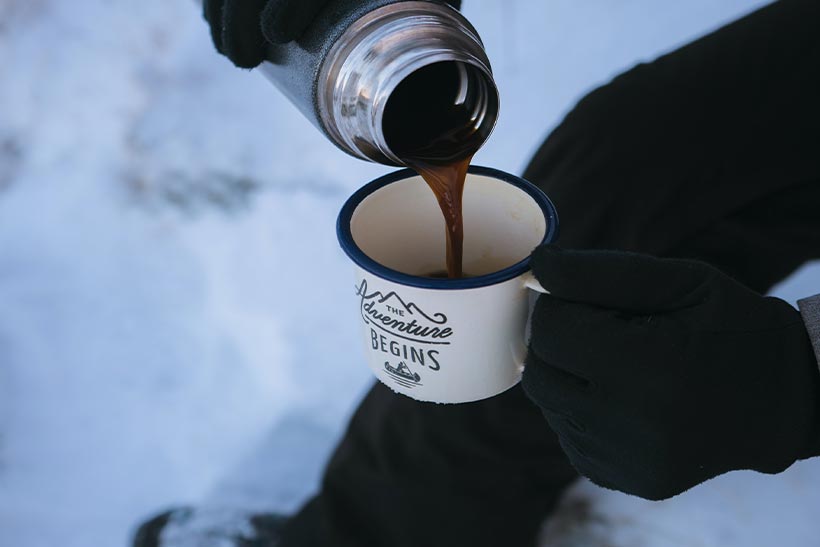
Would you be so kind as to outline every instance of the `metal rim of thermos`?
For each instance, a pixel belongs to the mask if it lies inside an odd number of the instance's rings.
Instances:
[[[497,121],[499,100],[489,61],[477,31],[458,11],[447,5],[426,1],[405,1],[384,6],[368,13],[356,21],[343,33],[330,50],[320,70],[318,81],[323,88],[317,90],[319,120],[329,137],[346,152],[359,158],[385,164],[403,165],[402,161],[390,149],[382,129],[382,116],[391,93],[403,79],[424,66],[443,61],[455,61],[474,66],[484,77],[487,91],[494,97],[483,96],[474,113],[476,128],[486,126],[485,141]]]

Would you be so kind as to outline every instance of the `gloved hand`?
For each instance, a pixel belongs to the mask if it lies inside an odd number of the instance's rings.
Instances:
[[[530,349],[522,381],[525,392],[539,406],[577,470],[602,486],[654,500],[666,499],[719,474],[735,469],[751,469],[767,473],[781,472],[796,460],[820,454],[818,395],[820,372],[799,312],[781,300],[757,294],[705,263],[610,251],[569,251],[543,245],[532,254],[533,273],[551,294],[540,296],[533,313]]]
[[[305,31],[322,8],[333,0],[203,0],[204,18],[209,22],[213,42],[218,52],[226,56],[237,66],[243,68],[254,68],[264,60],[266,43],[283,44],[298,39]],[[446,2],[460,10],[461,0],[447,0]]]

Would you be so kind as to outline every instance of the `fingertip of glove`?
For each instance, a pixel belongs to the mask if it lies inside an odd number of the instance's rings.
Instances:
[[[229,36],[228,33],[223,33],[220,45],[219,44],[218,51],[227,57],[236,67],[244,69],[253,69],[260,65],[264,60],[264,46],[260,38],[259,44],[243,43],[234,37]]]
[[[246,58],[238,57],[231,58],[231,62],[238,68],[246,70],[250,70],[254,69],[260,65],[264,59],[263,58],[251,57]]]
[[[284,9],[280,2],[269,2],[262,11],[260,18],[262,32],[266,40],[275,44],[285,44],[297,38],[292,28],[289,32],[286,25],[281,24],[282,16]]]
[[[325,7],[329,0],[271,0],[266,5],[261,14],[262,33],[269,42],[277,44],[285,44],[300,38],[320,11]]]

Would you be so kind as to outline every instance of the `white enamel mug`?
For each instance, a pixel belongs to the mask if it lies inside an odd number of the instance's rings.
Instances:
[[[432,191],[416,172],[406,169],[382,177],[364,186],[347,200],[338,218],[337,231],[341,246],[354,263],[356,280],[353,291],[362,327],[367,362],[379,380],[397,392],[424,402],[461,403],[485,399],[509,389],[520,381],[526,350],[528,317],[530,312],[530,289],[543,292],[529,270],[529,255],[536,246],[554,241],[559,230],[556,209],[543,191],[521,178],[490,168],[471,166],[463,195],[464,237],[463,271],[472,277],[453,280],[423,277],[427,273],[445,270],[446,250],[444,219]]]

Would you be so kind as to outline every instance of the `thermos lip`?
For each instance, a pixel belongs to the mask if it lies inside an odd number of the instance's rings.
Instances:
[[[382,127],[383,116],[388,99],[401,81],[414,72],[428,65],[446,61],[463,63],[473,67],[484,77],[486,91],[492,97],[485,97],[485,107],[476,123],[481,129],[482,139],[478,146],[483,145],[497,122],[499,98],[489,61],[478,33],[460,13],[448,5],[424,1],[402,1],[377,8],[353,23],[333,45],[319,70],[317,96],[318,118],[328,136],[341,148],[355,157],[384,164],[402,166],[403,162],[391,149],[386,140]]]

